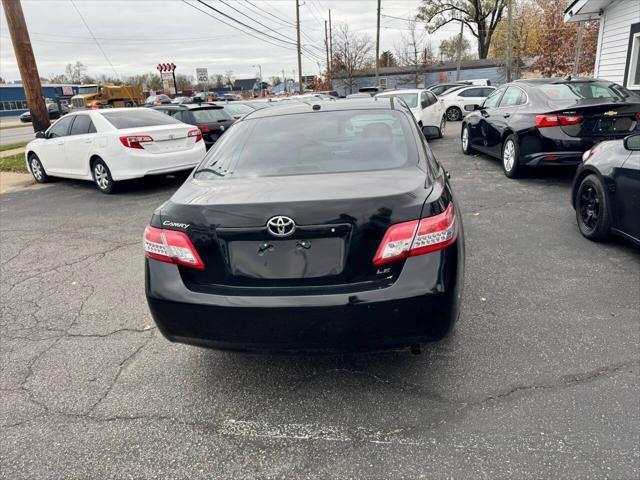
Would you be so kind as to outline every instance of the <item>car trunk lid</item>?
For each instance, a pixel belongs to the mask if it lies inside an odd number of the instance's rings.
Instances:
[[[183,124],[171,124],[151,127],[124,129],[120,130],[120,136],[149,136],[153,140],[141,142],[140,144],[144,150],[150,153],[157,154],[176,152],[191,149],[197,140],[195,135],[188,136],[190,131],[195,130],[194,126]]]

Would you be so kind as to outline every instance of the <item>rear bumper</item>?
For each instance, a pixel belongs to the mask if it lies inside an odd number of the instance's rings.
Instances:
[[[151,313],[159,329],[168,340],[221,349],[251,351],[363,351],[399,348],[426,342],[444,336],[458,318],[464,265],[464,248],[459,236],[459,241],[444,251],[408,259],[400,276],[394,284],[386,288],[348,294],[278,296],[228,296],[205,294],[191,291],[186,288],[175,265],[150,260],[146,261],[146,294]]]
[[[579,165],[582,161],[583,151],[550,151],[548,152],[541,152],[529,155],[523,158],[522,162],[523,164],[531,167],[553,165]]]
[[[145,150],[121,149],[114,153],[107,162],[113,178],[116,181],[126,180],[135,178],[139,178],[150,175],[157,175],[166,174],[183,170],[191,169],[198,165],[206,153],[205,142],[198,142],[194,147],[188,150],[175,152],[156,154],[143,151]],[[130,150],[123,153],[121,150]]]

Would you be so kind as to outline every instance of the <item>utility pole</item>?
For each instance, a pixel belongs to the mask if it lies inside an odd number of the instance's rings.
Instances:
[[[47,108],[44,99],[39,75],[20,0],[2,0],[6,19],[9,29],[28,105],[31,115],[34,132],[46,130],[50,125]]]
[[[330,91],[332,89],[331,82],[331,72],[329,56],[329,45],[327,29],[327,22],[325,19],[324,23],[325,29],[325,40],[326,56],[327,68],[326,79],[330,86],[329,87]]]
[[[381,0],[377,0],[377,19],[376,42],[376,48],[375,71],[375,83],[377,87],[379,84],[379,58],[380,52],[379,54],[380,36],[380,20]]]
[[[456,82],[460,80],[460,75],[462,56],[462,48],[463,36],[464,24],[461,20],[460,23],[460,32],[458,41],[457,56]]]
[[[296,18],[297,40],[297,58],[298,66],[299,88],[299,93],[303,94],[302,76],[301,55],[300,27],[300,14],[299,10],[300,6],[299,4],[299,0],[296,0]]]
[[[506,66],[507,68],[506,76],[507,82],[511,82],[513,80],[512,75],[512,0],[508,0],[507,8],[508,24],[507,50]]]
[[[583,40],[583,31],[584,27],[582,22],[581,22],[578,29],[576,49],[575,58],[574,62],[573,75],[576,76],[580,74],[579,70]]]
[[[333,58],[332,39],[332,30],[331,13],[331,9],[329,9],[329,45],[330,65],[330,71],[333,72],[333,65],[332,67],[333,62]]]

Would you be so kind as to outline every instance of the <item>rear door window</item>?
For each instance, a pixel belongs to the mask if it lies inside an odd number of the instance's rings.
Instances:
[[[209,152],[197,170],[198,178],[258,177],[336,173],[341,172],[394,169],[418,163],[417,144],[412,126],[406,114],[391,110],[353,110],[348,111],[318,112],[268,117],[242,121],[234,125]]]
[[[91,133],[95,133],[95,129],[89,115],[76,115],[73,124],[71,128],[70,135],[79,135]]]
[[[155,110],[144,108],[146,109],[128,109],[120,111],[106,112],[99,112],[103,117],[117,129],[125,129],[175,124],[182,123],[167,115],[165,115]]]

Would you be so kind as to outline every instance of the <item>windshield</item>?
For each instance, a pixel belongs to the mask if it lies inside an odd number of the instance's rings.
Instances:
[[[146,109],[128,109],[125,111],[101,112],[102,116],[109,121],[112,125],[118,129],[137,128],[173,124],[180,124],[181,122],[169,116],[154,110]]]
[[[216,179],[234,177],[256,177],[334,173],[343,172],[392,169],[417,162],[417,149],[412,127],[404,113],[388,110],[354,110],[350,111],[317,112],[262,118],[240,122],[233,126],[210,151],[195,172],[198,179]]]
[[[589,99],[605,98],[622,99],[630,96],[630,93],[620,86],[613,83],[598,81],[575,82],[545,84],[537,86],[537,89],[544,93],[550,100],[566,100]]]
[[[379,95],[382,97],[388,98],[389,97],[397,97],[401,99],[406,103],[409,108],[416,108],[418,105],[418,93],[399,93],[391,95],[392,94]]]
[[[195,109],[191,111],[197,123],[214,123],[220,120],[224,121],[232,119],[223,109],[217,108],[210,108],[208,109]]]
[[[79,86],[78,89],[78,94],[93,94],[97,93],[97,86]]]

